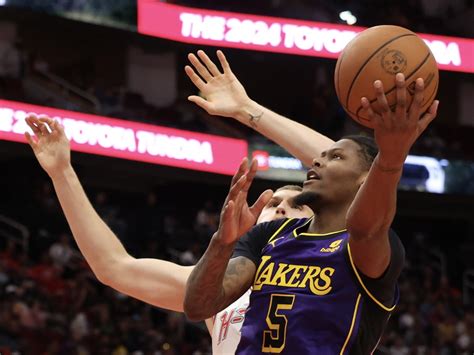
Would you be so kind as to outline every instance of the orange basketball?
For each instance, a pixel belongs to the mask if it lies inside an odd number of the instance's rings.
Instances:
[[[373,103],[374,111],[379,111],[374,92],[373,86],[374,80],[382,80],[389,105],[393,110],[396,104],[396,94],[395,75],[399,72],[404,73],[407,86],[407,96],[409,105],[413,98],[416,78],[424,78],[425,93],[421,111],[426,111],[434,100],[438,89],[439,76],[436,61],[429,48],[423,40],[413,32],[402,27],[387,25],[370,27],[357,35],[345,48],[338,58],[335,71],[335,86],[338,99],[348,114],[356,121],[369,128],[373,128],[373,124],[362,109],[360,99],[365,96]]]

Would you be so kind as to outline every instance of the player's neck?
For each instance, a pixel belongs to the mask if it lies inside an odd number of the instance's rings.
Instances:
[[[346,216],[349,206],[332,206],[332,208],[328,206],[324,207],[315,212],[315,218],[311,222],[308,228],[308,233],[323,234],[341,230],[346,229]]]

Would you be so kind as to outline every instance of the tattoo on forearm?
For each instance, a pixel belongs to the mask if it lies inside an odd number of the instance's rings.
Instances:
[[[230,261],[225,273],[223,282],[224,290],[229,290],[233,286],[241,284],[243,289],[246,290],[250,285],[243,284],[242,281],[243,279],[247,281],[253,281],[249,274],[255,266],[251,261],[244,257],[238,257]],[[231,298],[235,295],[229,294],[225,296]],[[237,291],[242,291],[240,290],[234,290]]]
[[[231,254],[228,250],[217,250],[217,248],[209,248],[196,266],[188,280],[186,300],[191,306],[196,317],[202,319],[210,317],[225,307],[232,302],[248,288],[253,280],[253,276],[255,269],[255,265],[249,260],[243,257],[239,257],[232,259],[228,262]]]
[[[264,113],[263,111],[257,115],[254,115],[250,113],[248,113],[249,117],[249,123],[254,129],[257,128],[257,125],[260,120],[262,117]]]

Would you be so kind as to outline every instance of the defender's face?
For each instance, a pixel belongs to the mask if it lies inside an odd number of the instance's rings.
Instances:
[[[319,198],[325,201],[342,202],[351,202],[355,196],[367,173],[364,168],[363,162],[359,152],[361,148],[358,144],[351,140],[347,139],[343,139],[333,144],[330,149],[321,153],[321,156],[313,160],[313,167],[308,171],[307,178],[303,185],[303,192],[312,192],[318,195]]]
[[[267,222],[283,218],[310,218],[313,214],[312,210],[307,205],[298,205],[294,203],[293,198],[302,192],[299,191],[291,190],[281,190],[274,193],[271,199],[263,209],[257,221],[257,223]]]

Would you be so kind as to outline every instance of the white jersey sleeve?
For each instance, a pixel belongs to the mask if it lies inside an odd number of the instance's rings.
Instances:
[[[235,354],[240,338],[241,328],[245,318],[245,313],[249,305],[251,289],[250,289],[233,303],[226,308],[215,315],[214,322],[211,335],[212,339],[212,351],[213,355],[228,355]]]

